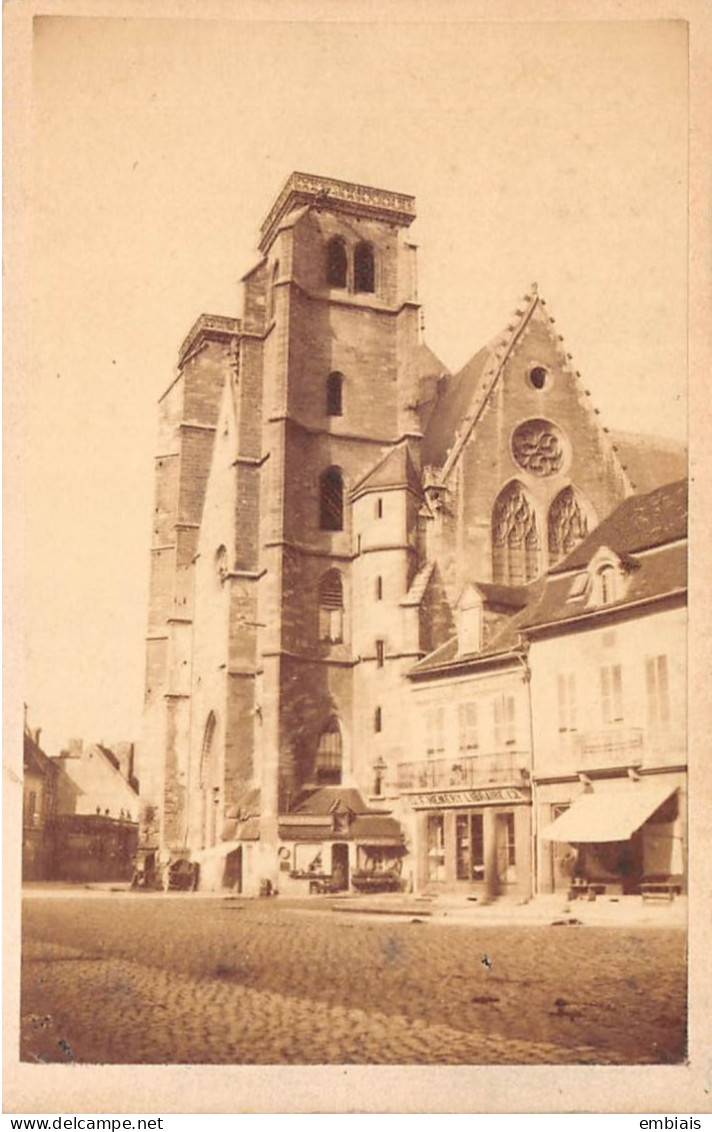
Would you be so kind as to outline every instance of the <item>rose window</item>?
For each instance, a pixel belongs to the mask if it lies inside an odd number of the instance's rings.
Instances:
[[[549,476],[561,471],[564,461],[564,437],[560,430],[550,422],[545,420],[529,420],[520,425],[515,431],[512,438],[512,450],[515,461],[524,470],[533,475],[544,477]]]

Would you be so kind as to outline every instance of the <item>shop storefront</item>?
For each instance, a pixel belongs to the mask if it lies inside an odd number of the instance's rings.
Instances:
[[[398,891],[401,887],[402,862],[406,851],[400,824],[387,813],[371,810],[356,790],[344,788],[322,787],[306,795],[291,812],[279,819],[279,891],[284,894],[357,891]]]
[[[668,885],[671,891],[685,891],[685,799],[684,776],[669,773],[636,781],[628,779],[604,779],[578,787],[578,793],[572,793],[572,785],[548,783],[537,788],[540,828],[538,837],[539,887],[540,892],[575,892],[579,890],[617,895],[638,894],[650,885]]]
[[[528,787],[494,787],[411,794],[408,801],[415,813],[416,837],[416,888],[426,892],[465,892],[483,899],[509,895],[526,900],[531,894],[531,795]]]

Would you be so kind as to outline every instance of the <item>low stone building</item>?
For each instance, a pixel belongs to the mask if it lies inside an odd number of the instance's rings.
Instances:
[[[68,748],[57,757],[48,757],[39,747],[39,731],[33,733],[26,728],[24,737],[23,880],[59,880],[71,882],[124,881],[131,879],[138,838],[138,782],[133,773],[133,743],[120,743],[113,750],[100,744],[85,745],[79,740],[71,740]]]

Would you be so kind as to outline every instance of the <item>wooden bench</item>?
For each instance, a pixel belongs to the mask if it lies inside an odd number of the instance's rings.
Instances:
[[[352,873],[352,885],[355,890],[362,892],[396,892],[401,890],[401,880],[399,875],[390,871],[368,873],[358,872]]]
[[[322,876],[324,877],[313,878],[309,880],[309,895],[334,893],[341,890],[340,886],[334,882],[332,876]]]
[[[587,899],[591,901],[595,900],[598,895],[605,895],[607,887],[605,883],[595,881],[579,880],[575,880],[568,892],[568,899],[571,901],[578,899]]]
[[[676,894],[679,894],[680,888],[679,883],[672,880],[657,880],[653,881],[643,881],[640,886],[640,892],[644,902],[659,900],[663,900],[667,902],[672,902]]]

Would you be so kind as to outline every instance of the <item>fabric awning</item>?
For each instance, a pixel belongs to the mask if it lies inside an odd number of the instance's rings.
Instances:
[[[542,840],[575,843],[596,843],[628,840],[664,802],[674,794],[677,788],[633,784],[630,788],[623,790],[598,791],[582,795],[574,801],[570,807],[553,822],[541,830]]]

